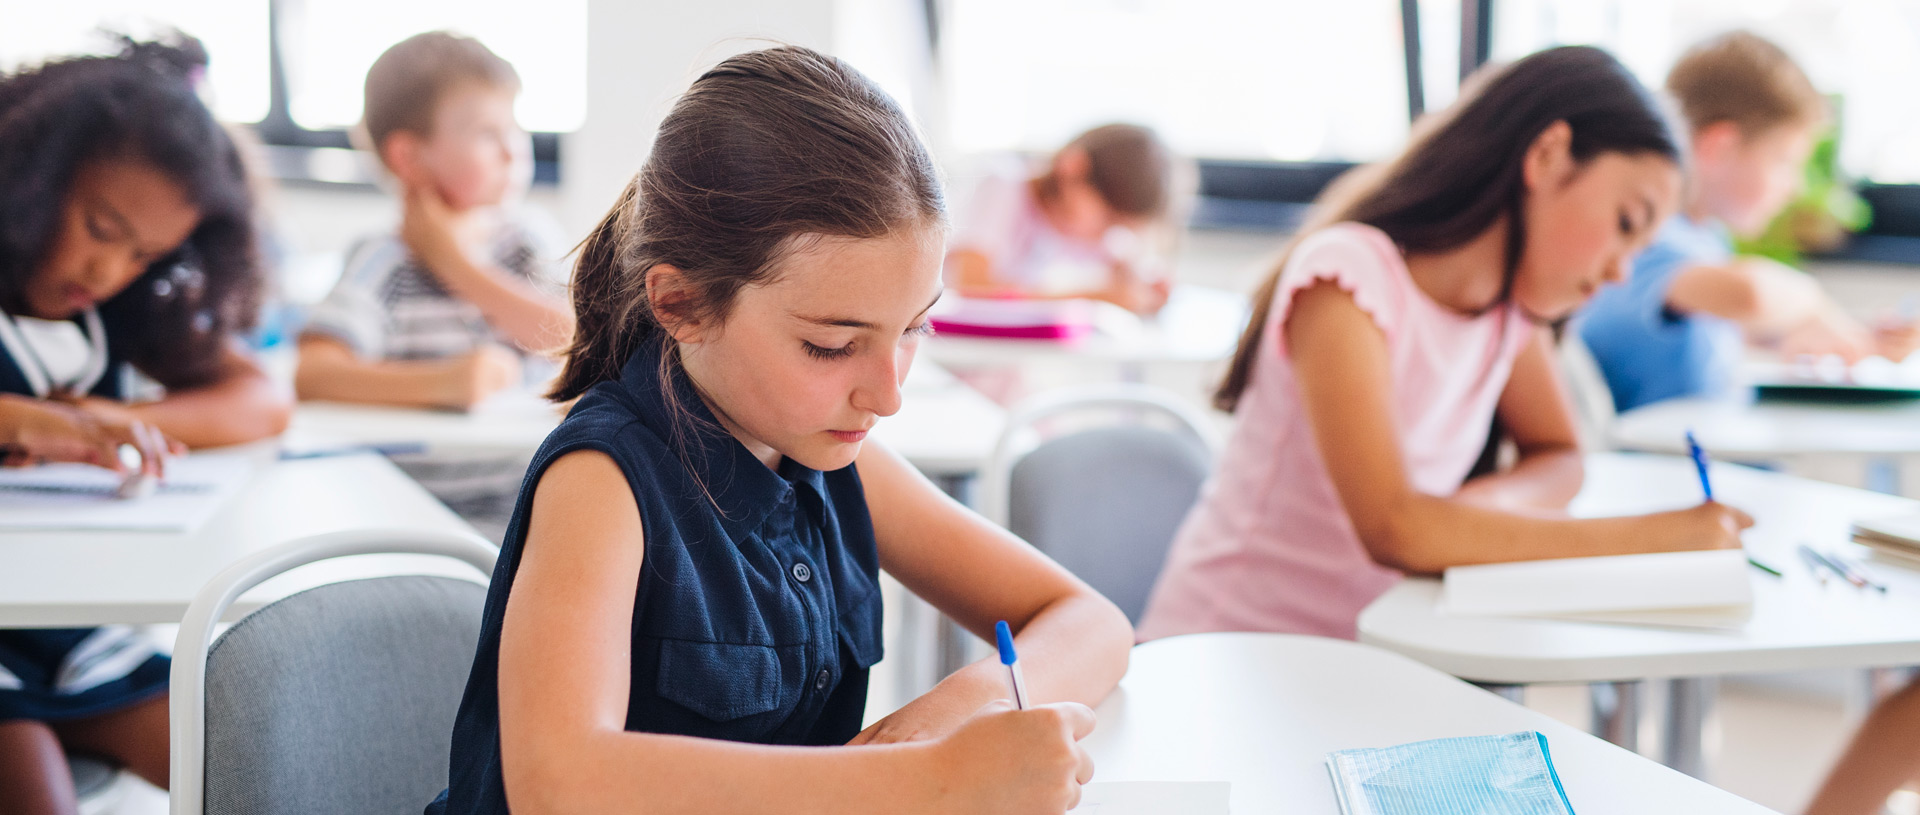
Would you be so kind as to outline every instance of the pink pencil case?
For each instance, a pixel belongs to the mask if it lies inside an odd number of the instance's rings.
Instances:
[[[944,302],[930,320],[937,333],[985,337],[1066,341],[1092,334],[1094,310],[1090,302],[1069,300],[1053,301],[1030,301],[968,298],[954,298],[953,302]]]

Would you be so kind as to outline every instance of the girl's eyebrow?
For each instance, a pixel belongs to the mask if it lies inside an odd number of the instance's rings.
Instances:
[[[827,327],[844,327],[865,330],[878,330],[879,326],[870,322],[847,317],[811,316],[795,314],[794,316],[804,321]],[[944,293],[944,287],[915,317],[923,315],[933,307]]]

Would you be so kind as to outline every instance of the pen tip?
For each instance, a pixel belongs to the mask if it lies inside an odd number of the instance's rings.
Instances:
[[[1008,625],[1004,620],[996,623],[995,631],[1000,661],[1005,665],[1012,665],[1016,660],[1016,654],[1014,648],[1012,635]]]

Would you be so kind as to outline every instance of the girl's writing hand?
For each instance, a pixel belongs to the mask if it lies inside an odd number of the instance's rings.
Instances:
[[[1079,802],[1082,787],[1093,775],[1093,762],[1079,742],[1094,729],[1095,717],[1091,709],[1076,703],[1056,703],[1015,711],[1011,703],[1000,699],[983,707],[934,746],[938,796],[934,810],[943,813],[1003,813],[1007,815],[1059,815]]]
[[[1739,536],[1741,531],[1754,525],[1754,521],[1748,514],[1736,508],[1717,502],[1708,502],[1692,508],[1661,513],[1646,517],[1663,527],[1658,538],[1662,544],[1661,549],[1667,551],[1739,548],[1742,544]]]
[[[156,478],[163,476],[166,456],[183,452],[185,447],[146,424],[105,419],[72,405],[42,401],[14,395],[0,395],[0,462],[0,466],[23,466],[50,461],[86,463],[121,473],[130,473],[117,452],[121,445],[131,445],[141,453],[140,473]]]

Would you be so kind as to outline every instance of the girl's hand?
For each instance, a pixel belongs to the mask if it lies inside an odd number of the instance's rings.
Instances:
[[[1651,522],[1658,525],[1656,535],[1661,551],[1679,551],[1741,548],[1740,532],[1755,523],[1748,514],[1736,508],[1717,502],[1708,502],[1692,508],[1655,514],[1645,517]]]
[[[1015,711],[1011,703],[1000,699],[981,708],[950,735],[936,743],[935,771],[941,795],[935,811],[946,813],[992,813],[1010,815],[1059,815],[1079,803],[1082,787],[1093,775],[1093,762],[1078,742],[1092,731],[1096,722],[1092,710],[1075,702],[1044,705]]]
[[[167,456],[184,453],[185,447],[146,424],[105,419],[72,405],[41,401],[15,395],[0,395],[0,466],[16,467],[51,461],[87,463],[120,473],[130,472],[117,453],[121,445],[132,445],[141,455],[140,473],[158,478],[164,475],[164,462]]]

